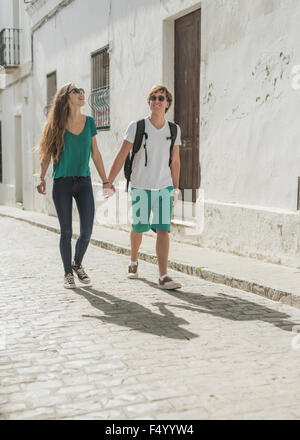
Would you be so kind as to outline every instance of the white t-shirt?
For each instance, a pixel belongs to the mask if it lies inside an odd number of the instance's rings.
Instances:
[[[167,120],[162,128],[158,129],[155,128],[148,118],[145,118],[145,131],[149,137],[146,142],[147,154],[147,166],[145,166],[145,151],[144,147],[145,141],[145,137],[144,135],[140,149],[135,155],[133,162],[131,178],[131,186],[138,189],[162,189],[173,185],[169,163],[171,139],[166,139],[171,136],[169,125]],[[134,143],[137,125],[137,121],[134,121],[129,124],[125,134],[124,139],[131,143]],[[177,125],[177,135],[174,146],[181,145],[181,131],[179,125]]]

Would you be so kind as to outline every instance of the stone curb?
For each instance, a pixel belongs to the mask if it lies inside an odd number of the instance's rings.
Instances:
[[[169,260],[168,267],[179,272],[198,277],[211,282],[225,285],[265,297],[274,301],[280,302],[300,309],[300,297],[289,292],[286,292],[245,280],[229,276],[225,274],[210,270],[206,268],[201,268],[172,260]],[[92,244],[107,250],[113,251],[125,255],[130,255],[130,249],[129,247],[117,245],[110,242],[91,238],[91,244]],[[6,217],[21,221],[47,230],[59,234],[60,230],[57,228],[45,225],[45,224],[7,214],[0,213],[0,217]],[[139,252],[139,258],[145,261],[154,264],[158,263],[156,255],[144,252]],[[72,237],[76,239],[79,234],[73,233]]]

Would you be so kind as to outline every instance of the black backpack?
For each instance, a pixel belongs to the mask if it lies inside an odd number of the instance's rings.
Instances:
[[[141,120],[137,121],[137,127],[134,141],[131,153],[129,153],[126,159],[124,166],[124,174],[127,181],[126,192],[128,191],[129,184],[131,176],[132,170],[132,166],[135,154],[139,151],[142,144],[143,138],[145,137],[144,149],[145,151],[145,166],[147,166],[147,152],[146,143],[149,135],[145,131],[145,119]],[[171,166],[172,160],[172,155],[173,149],[177,135],[177,125],[174,123],[168,121],[169,126],[171,135],[166,139],[171,140],[169,162],[169,166]]]

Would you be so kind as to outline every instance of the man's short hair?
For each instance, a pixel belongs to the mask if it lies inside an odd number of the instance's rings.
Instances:
[[[150,97],[154,94],[160,91],[165,92],[167,100],[169,104],[169,106],[166,110],[165,112],[167,112],[171,106],[173,99],[173,97],[171,93],[167,88],[166,86],[161,85],[157,85],[152,87],[148,95],[147,101],[149,105],[150,103]]]

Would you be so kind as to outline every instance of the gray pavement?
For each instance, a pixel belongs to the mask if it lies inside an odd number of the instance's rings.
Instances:
[[[67,290],[62,287],[63,273],[58,247],[59,236],[53,232],[10,218],[0,217],[0,358],[0,419],[219,419],[300,419],[300,342],[292,328],[300,323],[300,310],[247,292],[170,270],[171,274],[183,284],[183,290],[172,292],[161,291],[156,285],[158,275],[156,266],[145,261],[140,262],[141,280],[128,280],[126,276],[128,257],[93,245],[89,247],[84,264],[93,281],[93,286]]]

